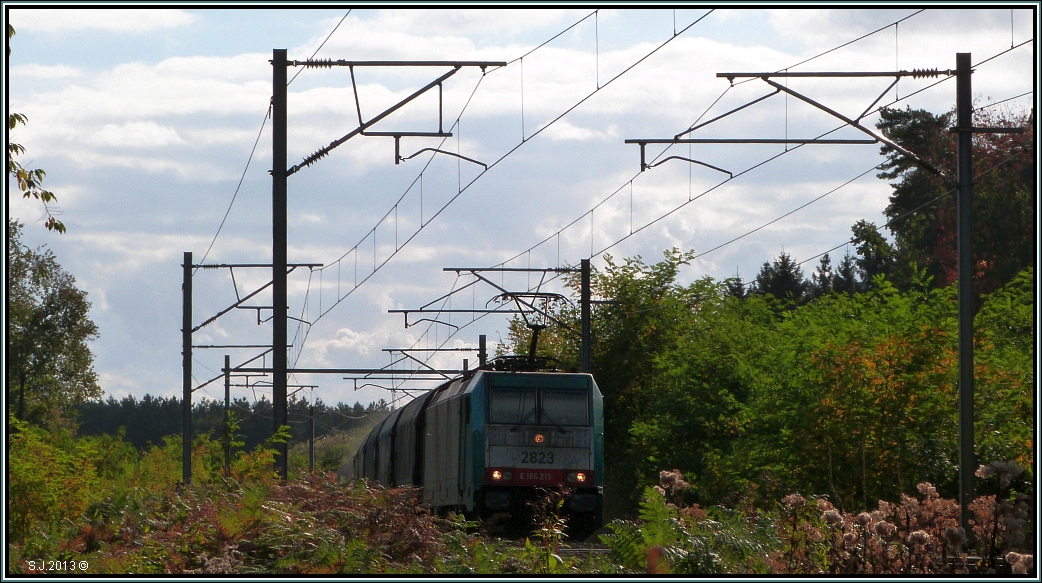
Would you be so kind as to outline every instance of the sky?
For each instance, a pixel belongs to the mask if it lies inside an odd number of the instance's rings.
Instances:
[[[44,169],[67,234],[48,232],[40,203],[8,193],[8,216],[24,223],[23,243],[47,247],[87,294],[100,336],[91,343],[100,384],[108,396],[181,395],[182,253],[208,264],[271,263],[271,123],[266,117],[272,92],[271,49],[286,48],[290,59],[504,61],[505,67],[464,67],[442,84],[442,127],[452,138],[403,137],[398,165],[392,137],[357,136],[288,178],[288,262],[323,265],[296,269],[288,279],[292,368],[391,367],[389,348],[475,347],[482,333],[492,347],[507,336],[508,315],[411,314],[409,327],[389,309],[416,309],[459,289],[433,308],[494,308],[498,289],[443,267],[559,267],[591,257],[595,269],[631,256],[656,263],[669,248],[705,253],[681,271],[681,283],[740,276],[747,281],[783,251],[799,262],[850,240],[850,226],[862,219],[882,225],[891,187],[872,170],[884,160],[877,145],[705,145],[648,146],[647,159],[692,158],[735,175],[674,159],[641,173],[638,147],[625,139],[670,137],[772,92],[760,79],[731,84],[717,72],[954,70],[956,52],[972,53],[974,98],[978,107],[1015,97],[996,108],[1033,108],[1037,14],[1025,3],[1003,8],[732,9],[678,8],[652,9],[337,9],[233,8],[49,9],[5,2],[4,18],[16,29],[7,66],[7,109],[28,117],[8,138],[24,146],[23,166]],[[368,120],[449,70],[445,67],[355,67],[357,106],[348,68],[288,69],[288,155],[290,166]],[[780,78],[789,88],[851,118],[875,103],[945,113],[955,106],[955,80],[903,78],[893,89],[885,78]],[[689,134],[701,138],[813,138],[840,127],[830,138],[868,137],[818,109],[780,93]],[[193,276],[194,326],[271,280],[270,268],[198,269]],[[354,381],[339,375],[295,375],[290,385],[309,385],[296,396],[333,403],[408,397],[431,382]],[[236,309],[194,333],[195,345],[271,344],[270,310]],[[438,131],[440,97],[432,90],[374,125],[370,131]],[[193,373],[197,385],[218,377],[226,353],[235,366],[262,352],[244,348],[195,349]],[[474,353],[409,353],[436,368],[459,368]],[[534,289],[540,275],[499,273],[487,276],[509,291]],[[270,386],[261,385],[233,387],[233,397],[270,398]],[[221,380],[197,389],[195,398],[224,398]],[[242,305],[271,306],[271,294],[263,291]],[[559,279],[541,284],[540,291],[562,291]],[[862,123],[872,129],[878,115],[868,112]],[[763,226],[820,196],[804,209]],[[809,277],[817,260],[802,265]]]

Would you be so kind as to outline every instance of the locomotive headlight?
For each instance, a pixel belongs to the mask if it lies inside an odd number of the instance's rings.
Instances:
[[[491,477],[493,481],[504,481],[508,482],[512,481],[512,471],[506,470],[500,470],[496,469],[491,472]]]
[[[544,443],[546,439],[545,434],[541,433],[535,433],[533,437],[533,438],[534,443],[540,444]]]
[[[567,476],[567,481],[581,484],[586,482],[587,476],[585,472],[570,472]]]

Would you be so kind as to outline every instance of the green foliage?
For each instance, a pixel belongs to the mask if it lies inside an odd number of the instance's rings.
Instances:
[[[870,287],[876,277],[882,276],[890,278],[897,266],[896,250],[889,244],[874,224],[860,219],[852,227],[853,236],[852,241],[859,255],[856,261],[863,289]]]
[[[775,298],[793,305],[803,302],[809,287],[800,268],[787,253],[782,252],[773,263],[764,263],[755,280],[755,288],[758,293],[770,295]]]
[[[653,482],[657,467],[683,468],[694,486],[692,497],[703,503],[765,505],[791,491],[825,492],[844,508],[866,508],[876,499],[895,499],[926,480],[952,496],[956,487],[956,305],[954,288],[929,289],[928,276],[920,272],[904,292],[877,274],[870,291],[851,294],[826,294],[804,305],[779,312],[773,299],[755,295],[742,299],[728,292],[725,286],[704,279],[683,290],[689,302],[649,357],[652,366],[626,396],[640,404],[628,409],[610,401],[621,398],[605,389],[605,402],[626,434],[608,433],[606,467],[630,468],[640,489]],[[1029,272],[986,299],[978,321],[977,384],[978,455],[986,459],[1011,459],[1029,467],[1033,459],[1031,439],[1033,368],[1032,276]],[[601,370],[595,353],[595,376],[611,387],[615,369]]]
[[[1035,280],[1034,269],[1028,269],[1021,273],[1008,284],[986,297],[975,323],[978,330],[975,363],[975,421],[979,460],[1012,460],[1029,469],[1034,467],[1034,438],[1036,394],[1034,297]]]
[[[363,481],[343,482],[330,475],[281,482],[271,479],[271,442],[239,456],[240,463],[257,453],[259,471],[250,473],[234,468],[232,477],[179,484],[180,441],[173,437],[139,455],[120,436],[78,437],[65,430],[48,431],[11,418],[10,494],[9,573],[30,574],[30,561],[43,556],[90,563],[89,574],[281,575],[452,574],[562,575],[632,573],[715,574],[757,573],[908,574],[956,573],[944,557],[957,556],[957,506],[928,484],[917,485],[923,500],[902,495],[900,505],[880,502],[878,510],[857,515],[834,512],[827,500],[808,501],[796,495],[786,497],[777,512],[749,514],[720,507],[702,508],[683,502],[689,486],[678,471],[660,472],[660,487],[646,488],[637,522],[614,520],[604,538],[612,555],[569,556],[564,551],[561,495],[547,495],[535,536],[523,543],[490,538],[459,514],[439,519],[421,505],[418,489],[375,489]],[[1026,569],[1032,557],[1017,552],[1034,547],[1029,497],[1018,493],[1028,484],[1024,469],[1005,461],[982,467],[980,475],[996,492],[975,500],[973,527],[983,561],[978,570],[997,567],[996,557],[1005,556],[1014,569]],[[202,435],[194,453],[221,452],[220,443]]]
[[[770,295],[735,293],[732,281],[698,280],[685,288],[675,278],[688,257],[674,250],[660,263],[648,266],[637,257],[618,264],[609,257],[606,268],[592,276],[596,295],[613,303],[599,304],[594,311],[594,374],[605,397],[606,505],[615,516],[633,515],[640,493],[654,482],[658,467],[682,468],[694,486],[689,496],[698,503],[736,505],[746,509],[768,505],[792,491],[826,493],[841,509],[865,509],[878,499],[896,499],[926,481],[948,496],[957,490],[956,292],[953,286],[936,288],[928,271],[913,264],[903,266],[905,283],[899,288],[887,278],[898,270],[894,251],[871,224],[855,225],[860,242],[856,259],[848,255],[834,273],[829,262],[819,266],[813,299],[780,301]],[[1034,273],[1030,268],[984,299],[977,321],[976,396],[977,455],[982,459],[1013,460],[1028,468],[1033,465]],[[570,336],[560,335],[546,349],[564,363],[575,363],[578,347]],[[575,314],[564,309],[559,316],[574,322]]]
[[[10,416],[8,421],[12,429],[8,459],[8,498],[9,534],[12,540],[20,542],[31,536],[50,536],[65,528],[65,524],[75,525],[91,500],[92,494],[99,483],[98,466],[105,466],[103,457],[94,443],[74,439],[67,430],[58,429],[51,433]]]
[[[537,572],[548,574],[556,574],[564,572],[565,564],[560,555],[560,547],[565,535],[566,520],[562,515],[566,496],[564,492],[554,490],[546,492],[536,511],[536,528],[533,534],[540,540],[540,548],[534,547],[530,540],[526,540],[526,550],[531,554],[539,557]]]
[[[720,508],[713,510],[715,519],[708,518],[708,514],[697,507],[683,508],[668,503],[661,489],[647,487],[640,508],[639,522],[616,520],[608,525],[612,533],[601,536],[601,540],[609,547],[613,558],[634,571],[658,574],[710,574],[764,572],[766,554],[779,545],[770,523],[746,520],[740,514]]]
[[[75,279],[59,266],[52,251],[41,248],[33,250],[21,244],[21,224],[12,220],[7,223],[8,251],[7,259],[8,277],[6,286],[8,312],[6,378],[8,413],[37,424],[61,424],[71,417],[73,407],[85,401],[98,398],[102,395],[92,363],[93,357],[88,343],[97,337],[97,327],[88,317],[90,306],[85,293],[75,286]]]

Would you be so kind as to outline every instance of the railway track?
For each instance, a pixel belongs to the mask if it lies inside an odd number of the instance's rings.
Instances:
[[[572,557],[579,556],[583,556],[591,554],[596,555],[605,555],[610,553],[610,549],[606,547],[598,545],[585,545],[581,543],[566,546],[562,545],[558,554],[562,556],[568,556]]]

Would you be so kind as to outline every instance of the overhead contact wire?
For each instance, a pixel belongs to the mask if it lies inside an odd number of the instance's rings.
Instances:
[[[496,160],[491,163],[433,214],[427,222],[428,225],[483,176],[489,171],[520,148],[534,137],[538,135],[605,88],[656,53],[677,37],[675,36],[664,41],[628,67],[594,90],[556,117],[542,126],[523,141],[517,144]],[[369,274],[341,298],[326,310],[323,315],[349,296],[361,285],[372,276],[424,229],[420,227],[402,245],[400,249],[392,253]],[[686,31],[700,22],[714,11],[710,10],[680,31],[678,35]],[[348,251],[341,258],[348,256],[352,251]]]

